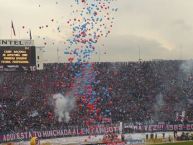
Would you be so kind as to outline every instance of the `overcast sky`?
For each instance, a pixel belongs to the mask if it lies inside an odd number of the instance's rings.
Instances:
[[[118,12],[114,15],[115,21],[111,35],[107,38],[100,41],[101,44],[105,43],[105,48],[101,48],[99,43],[96,51],[100,52],[100,56],[98,55],[94,56],[93,60],[96,61],[100,60],[103,61],[136,61],[139,57],[139,47],[141,51],[141,57],[143,60],[160,59],[188,59],[193,58],[193,0],[117,0],[116,4],[119,8]],[[13,20],[17,35],[15,38],[28,38],[27,32],[29,28],[32,30],[32,34],[36,44],[40,45],[42,40],[37,37],[45,37],[51,42],[57,42],[65,40],[70,36],[70,30],[65,24],[62,33],[58,34],[55,29],[57,25],[61,25],[67,21],[72,15],[72,9],[70,6],[73,2],[72,0],[0,0],[0,39],[6,39],[11,37],[11,29],[10,31],[11,20]],[[57,48],[59,48],[59,52],[58,54],[60,61],[65,60],[65,55],[63,55],[63,49],[58,42],[54,45],[45,46],[45,54],[48,59],[46,61],[57,61]],[[49,28],[45,31],[40,31],[37,27],[48,24]],[[54,24],[50,24],[51,19],[58,20]],[[26,26],[23,30],[22,26]],[[106,50],[107,54],[103,54]]]

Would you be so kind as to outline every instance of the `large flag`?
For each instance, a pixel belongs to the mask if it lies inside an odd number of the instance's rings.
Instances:
[[[31,40],[32,40],[31,30],[29,30],[30,41]]]
[[[13,26],[13,21],[11,21],[11,27],[13,31],[14,36],[16,36],[14,25]]]

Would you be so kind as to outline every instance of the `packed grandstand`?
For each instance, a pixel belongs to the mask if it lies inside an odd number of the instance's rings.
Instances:
[[[70,63],[58,64],[46,64],[43,70],[31,72],[0,72],[0,90],[1,94],[0,113],[0,133],[8,132],[12,131],[16,132],[34,130],[56,129],[63,128],[67,126],[84,126],[90,124],[99,122],[104,123],[115,123],[122,122],[136,124],[146,124],[162,122],[189,122],[193,121],[192,107],[192,93],[193,78],[192,74],[185,74],[181,68],[183,61],[172,60],[174,61],[158,61],[136,62],[108,63],[92,63],[93,67],[96,74],[94,82],[98,82],[94,89],[98,99],[94,105],[101,109],[96,110],[97,116],[91,115],[94,113],[89,111],[91,109],[82,109],[87,106],[82,106],[81,100],[82,102],[81,96],[76,97],[76,107],[70,113],[70,122],[60,123],[55,116],[53,108],[50,104],[49,99],[55,94],[59,92],[64,93],[70,91],[73,87],[75,74],[81,67],[81,63],[73,67]],[[105,88],[108,93],[102,94]],[[99,117],[92,121],[92,117]],[[180,115],[185,111],[185,116]]]

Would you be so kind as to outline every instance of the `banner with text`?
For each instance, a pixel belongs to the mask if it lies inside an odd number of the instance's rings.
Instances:
[[[97,135],[109,133],[115,132],[119,132],[119,127],[117,126],[107,126],[109,127],[101,126],[94,126],[96,127],[84,128],[74,128],[68,129],[56,130],[42,131],[38,131],[20,132],[16,133],[0,134],[0,143],[5,142],[18,141],[29,140],[31,137],[36,136],[39,138],[55,138],[59,137],[76,136],[93,135]]]
[[[136,132],[152,132],[167,131],[193,131],[193,124],[171,124],[173,125],[169,124],[165,124],[151,125],[133,125],[125,124],[124,127],[125,132],[131,132],[129,133]]]

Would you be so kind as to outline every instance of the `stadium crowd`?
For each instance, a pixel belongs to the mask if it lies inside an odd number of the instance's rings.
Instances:
[[[96,73],[95,80],[96,84],[94,89],[97,93],[99,100],[97,105],[103,117],[110,119],[110,122],[115,123],[120,121],[134,123],[154,123],[164,121],[192,121],[193,117],[193,88],[193,71],[185,68],[184,65],[184,61],[172,60],[164,61],[159,60],[155,61],[149,61],[110,63],[93,63],[94,69]],[[41,130],[68,127],[75,125],[83,126],[85,121],[90,114],[85,112],[80,111],[81,101],[76,97],[76,107],[70,114],[70,121],[65,123],[59,122],[55,116],[52,104],[52,95],[58,93],[65,93],[73,89],[76,78],[75,73],[81,70],[81,64],[74,65],[67,63],[62,64],[44,64],[44,70],[29,72],[20,71],[16,72],[0,72],[0,133],[25,131],[34,130]],[[104,86],[107,90],[109,95],[104,95]],[[109,110],[109,112],[103,111],[105,110]],[[105,104],[100,102],[106,102]]]

